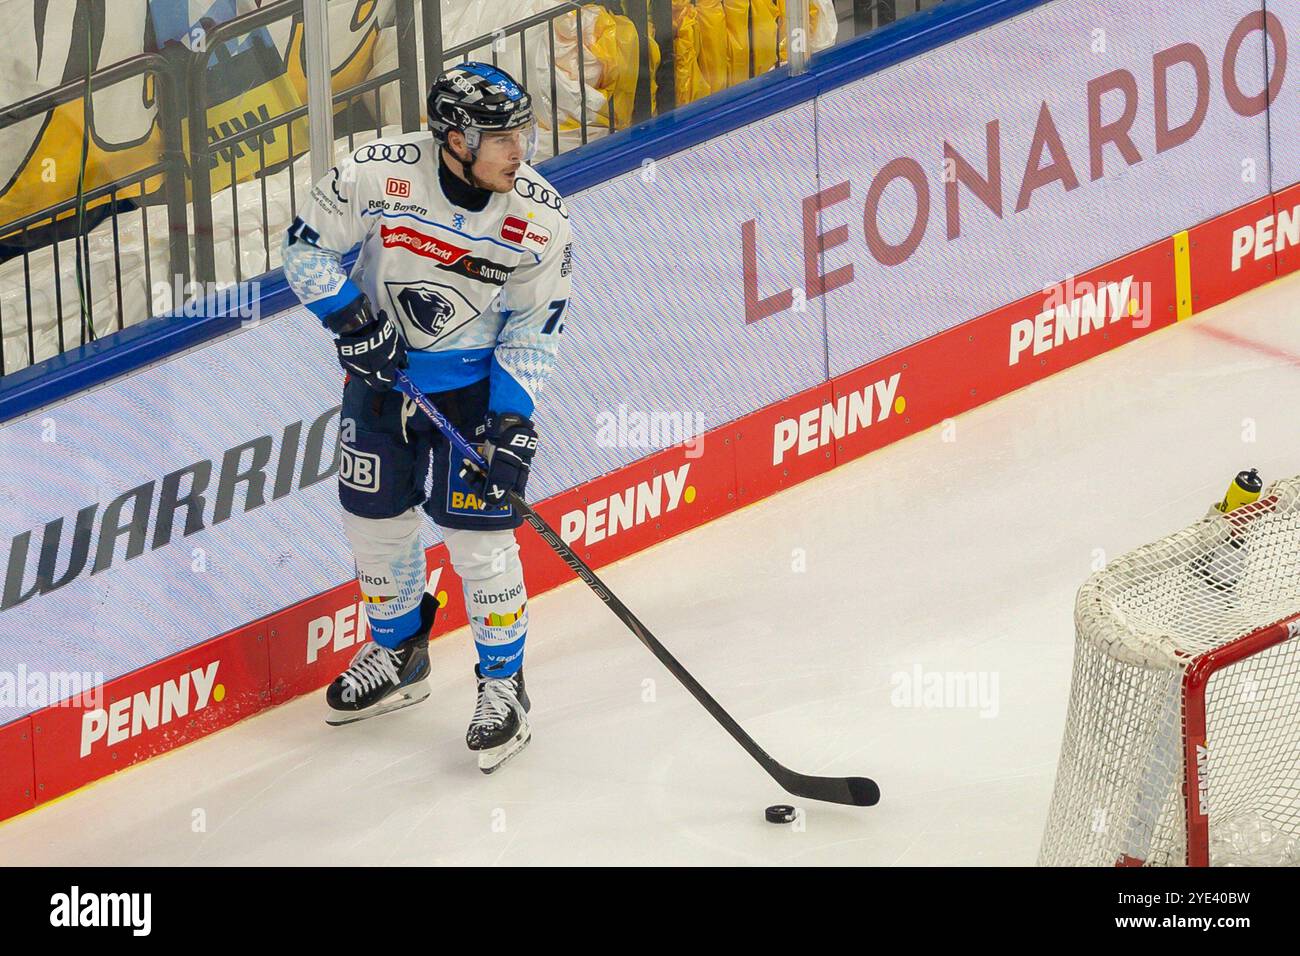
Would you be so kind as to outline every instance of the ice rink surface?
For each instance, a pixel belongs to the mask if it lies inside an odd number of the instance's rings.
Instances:
[[[1300,278],[1296,275],[1005,397],[607,568],[601,576],[759,742],[782,763],[805,773],[873,776],[884,791],[880,805],[867,809],[807,804],[802,822],[781,827],[763,821],[764,806],[789,800],[584,586],[575,582],[533,600],[527,666],[534,738],[529,748],[491,778],[480,774],[462,739],[474,703],[473,648],[466,629],[432,643],[432,697],[416,707],[345,728],[324,725],[322,691],[294,701],[0,825],[0,861],[9,865],[344,864],[1032,864],[1046,815],[1065,712],[1072,650],[1073,593],[1099,560],[1163,536],[1201,517],[1239,469],[1257,466],[1267,481],[1300,471]],[[929,681],[962,677],[982,694],[912,707]]]

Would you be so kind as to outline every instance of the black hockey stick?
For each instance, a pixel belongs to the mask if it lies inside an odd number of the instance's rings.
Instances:
[[[649,631],[627,607],[521,496],[511,491],[507,499],[541,537],[610,609],[640,641],[786,792],[799,797],[831,803],[859,806],[874,806],[880,799],[879,787],[872,779],[861,777],[820,777],[801,774],[784,767],[763,750],[708,692]],[[468,444],[451,423],[413,383],[403,370],[396,373],[396,387],[417,404],[461,456],[482,472],[486,471],[486,463],[476,450]]]

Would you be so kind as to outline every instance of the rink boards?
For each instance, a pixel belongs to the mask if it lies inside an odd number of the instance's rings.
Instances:
[[[1034,358],[1032,342],[1013,365],[1024,327],[1057,306],[1053,293],[1033,295],[704,434],[702,439],[668,449],[540,503],[539,511],[592,566],[599,567],[828,470],[917,431],[940,426],[955,415],[1160,328],[1274,278],[1300,269],[1300,254],[1293,245],[1231,268],[1245,232],[1267,235],[1277,218],[1300,223],[1300,185],[1083,274],[1074,282],[1081,298],[1109,288],[1142,288],[1134,298],[1150,320],[1101,309],[1105,325],[1057,344],[1054,330],[1039,344],[1053,343]],[[356,584],[351,582],[107,684],[99,707],[51,707],[0,728],[0,759],[7,771],[0,783],[0,812],[8,817],[117,770],[205,735],[266,708],[323,686],[346,665],[365,626]],[[521,550],[532,595],[570,580],[567,568],[535,534],[520,532]],[[427,550],[435,592],[454,580],[443,544]],[[465,625],[463,604],[450,599],[434,632],[439,635]],[[920,476],[882,476],[883,494]],[[620,595],[635,607],[635,593]]]
[[[1174,78],[1197,75],[1197,56],[1184,47],[1162,82],[1168,122],[1156,121],[1152,48],[1176,47],[1174,34],[1095,54],[1091,30],[1079,27],[1078,63],[1027,76],[995,109],[973,94],[944,115],[924,113],[937,96],[916,67],[939,77],[977,69],[1049,28],[1060,35],[1075,4],[1061,1],[576,194],[569,203],[578,239],[578,277],[560,369],[538,417],[544,443],[533,490],[541,513],[596,568],[923,429],[951,427],[953,416],[1290,272],[1300,264],[1300,186],[1269,193],[1267,182],[1300,180],[1297,122],[1295,83],[1272,104],[1273,166],[1268,166],[1267,113],[1239,114],[1223,80],[1251,51],[1250,4],[1231,4],[1218,21],[1191,28],[1214,82],[1198,129],[1180,144],[1152,153],[1133,125],[1142,161],[1127,162],[1121,135],[1099,136],[1097,122],[1073,130],[1068,118],[1122,101],[1132,74],[1136,123],[1160,130],[1202,113],[1195,90],[1179,101]],[[29,554],[1,618],[8,633],[52,635],[31,669],[113,670],[96,699],[80,706],[40,706],[0,728],[0,816],[9,816],[323,685],[344,667],[364,633],[363,614],[338,525],[331,452],[338,381],[329,344],[304,310],[295,310],[0,430],[6,455],[45,463],[42,490],[24,502]],[[62,587],[40,590],[41,524],[65,515],[56,573],[75,563],[74,518],[87,501],[97,502],[80,569]],[[519,533],[531,595],[568,581],[572,574],[531,531]],[[446,596],[435,636],[463,626],[464,608],[442,544],[427,550],[433,590]],[[997,112],[1003,198],[977,180],[992,169],[990,119]],[[854,103],[913,101],[884,127]],[[929,163],[955,151],[963,156],[954,192]],[[1156,24],[1177,14],[1169,4],[1147,3],[1137,14]],[[888,500],[919,476],[887,476],[877,494]],[[654,414],[684,442],[637,430]],[[1035,82],[1046,92],[1025,115],[1011,116]],[[764,156],[761,177],[736,165],[735,156]],[[1065,271],[1102,257],[1112,260],[1059,282]],[[809,170],[809,140],[820,146],[818,167]],[[125,419],[140,423],[129,436],[112,425]],[[202,482],[193,510],[183,501]]]

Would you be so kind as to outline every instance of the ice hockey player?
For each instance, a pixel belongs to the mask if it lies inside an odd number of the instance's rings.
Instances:
[[[505,498],[510,490],[523,495],[537,445],[534,406],[554,363],[570,288],[571,252],[568,214],[556,190],[530,166],[537,136],[530,96],[507,73],[489,65],[469,62],[442,73],[427,94],[429,131],[376,139],[358,148],[318,182],[282,244],[286,278],[303,303],[333,335],[345,377],[340,424],[339,496],[373,641],[366,643],[327,691],[328,723],[343,724],[408,706],[429,696],[427,645],[438,601],[426,592],[421,506],[442,530],[453,567],[460,577],[477,654],[478,701],[466,737],[484,772],[492,772],[530,740],[522,659],[528,627],[527,598],[515,531],[522,520]],[[469,470],[415,405],[392,385],[401,367],[472,443],[479,443],[488,462],[487,478]],[[345,252],[360,247],[350,278],[340,263]]]

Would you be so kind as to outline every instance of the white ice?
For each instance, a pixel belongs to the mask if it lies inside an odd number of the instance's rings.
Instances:
[[[585,588],[576,582],[531,601],[532,629],[527,665],[535,740],[525,752],[491,778],[479,773],[462,737],[473,705],[472,646],[464,630],[431,645],[433,695],[416,707],[347,728],[327,728],[316,692],[0,825],[0,859],[9,864],[1032,864],[1045,818],[1065,711],[1071,659],[1073,593],[1103,552],[1111,557],[1197,520],[1239,469],[1258,466],[1266,479],[1300,473],[1300,277],[1296,275],[961,416],[948,435],[938,426],[610,567],[602,576],[775,758],[804,773],[872,775],[882,786],[883,802],[871,809],[807,804],[801,825],[765,823],[762,808],[787,798]],[[991,696],[973,706],[901,707],[898,694],[919,670],[924,675],[974,673]]]

